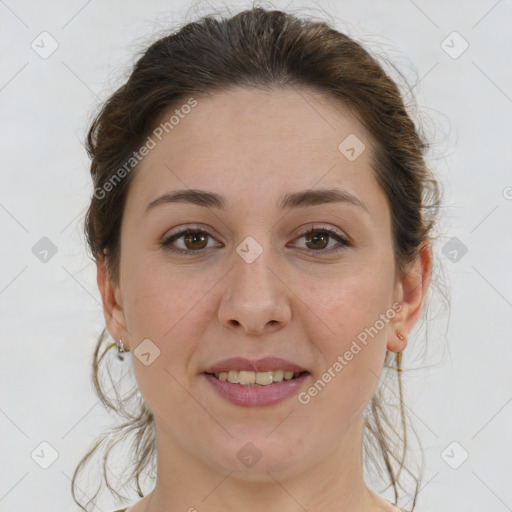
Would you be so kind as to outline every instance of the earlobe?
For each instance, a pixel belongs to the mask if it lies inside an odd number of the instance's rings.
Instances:
[[[102,258],[97,260],[97,284],[101,294],[104,315],[107,329],[116,343],[122,338],[127,350],[128,348],[127,337],[126,321],[120,298],[120,286],[113,283],[107,266],[106,258]]]
[[[430,243],[426,243],[420,248],[418,257],[411,266],[404,277],[398,288],[402,297],[400,310],[393,319],[388,336],[387,349],[393,352],[400,352],[404,350],[407,344],[407,334],[412,330],[419,319],[426,296],[430,282],[432,269],[432,249]]]

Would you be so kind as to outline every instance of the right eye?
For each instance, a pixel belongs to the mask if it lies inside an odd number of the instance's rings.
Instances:
[[[207,248],[208,238],[212,238],[210,234],[204,230],[187,228],[172,235],[161,242],[161,246],[170,251],[179,254],[183,254],[190,255],[195,252],[200,252],[206,248]],[[181,239],[183,239],[184,248],[181,248],[174,246],[174,242]]]

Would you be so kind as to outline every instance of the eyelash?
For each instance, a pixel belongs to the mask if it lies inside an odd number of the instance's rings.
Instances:
[[[351,242],[340,235],[334,230],[328,227],[321,226],[323,227],[314,227],[298,236],[297,238],[299,238],[316,233],[321,233],[326,234],[340,243],[342,246],[335,249],[323,250],[304,249],[311,253],[324,253],[331,254],[339,252],[353,246]],[[198,228],[189,227],[168,237],[161,242],[160,245],[167,250],[177,254],[190,255],[193,253],[200,253],[206,251],[206,249],[192,250],[186,250],[179,248],[171,247],[171,243],[189,234],[204,234],[211,238],[213,238],[208,232]]]

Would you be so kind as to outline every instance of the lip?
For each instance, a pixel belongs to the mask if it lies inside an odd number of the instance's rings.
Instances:
[[[305,372],[308,370],[290,361],[276,357],[267,357],[256,360],[251,360],[240,357],[236,357],[223,360],[215,364],[204,371],[204,373],[219,373],[225,371],[248,371],[261,372],[277,370],[292,371],[296,373]]]
[[[270,406],[276,404],[296,395],[305,382],[311,375],[308,371],[291,380],[278,382],[267,386],[255,387],[244,386],[226,381],[222,381],[209,374],[203,374],[205,378],[208,382],[219,395],[228,401],[236,405],[248,407],[255,407]]]

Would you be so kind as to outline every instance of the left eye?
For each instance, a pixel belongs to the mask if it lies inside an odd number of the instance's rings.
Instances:
[[[195,229],[186,229],[172,235],[161,242],[161,246],[172,252],[180,254],[190,254],[194,252],[200,252],[206,248],[208,243],[208,238],[213,238],[209,233],[203,230]],[[332,229],[324,227],[320,228],[314,228],[302,234],[298,238],[306,238],[305,244],[313,244],[313,248],[305,248],[310,252],[323,252],[330,253],[342,250],[346,247],[354,245]],[[324,250],[329,244],[329,239],[338,241],[339,248]],[[174,242],[183,238],[184,248],[172,246]]]
[[[330,253],[342,250],[346,247],[353,246],[350,242],[332,229],[328,228],[314,228],[299,236],[298,238],[306,237],[306,243],[316,245],[316,249],[308,249],[318,253],[318,249],[324,249],[329,244],[325,241],[330,239],[338,242],[339,247],[320,252],[325,252]]]

